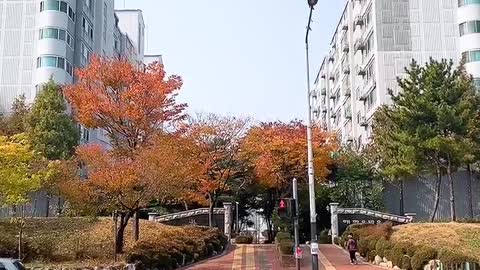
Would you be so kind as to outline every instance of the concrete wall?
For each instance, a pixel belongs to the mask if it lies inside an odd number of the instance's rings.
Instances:
[[[405,203],[404,205],[406,214],[412,212],[417,214],[415,221],[428,221],[434,207],[435,193],[435,181],[433,177],[425,179],[409,179],[405,181],[404,192]],[[467,207],[467,194],[468,172],[462,171],[455,174],[455,183],[454,188],[456,203],[456,210],[458,219],[464,219],[468,218]],[[395,214],[400,214],[400,194],[398,184],[386,183],[384,194],[386,211]],[[447,177],[443,177],[442,182],[440,200],[436,218],[439,221],[448,221],[450,218],[450,207],[449,196],[450,190]],[[476,174],[474,177],[472,185],[473,203],[474,214],[477,219],[480,218],[480,175]]]

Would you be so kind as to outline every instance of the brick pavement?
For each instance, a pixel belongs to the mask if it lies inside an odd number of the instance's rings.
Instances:
[[[274,245],[238,245],[232,247],[230,251],[225,255],[188,268],[194,270],[281,270],[295,270],[295,267],[284,268],[280,266],[279,260]],[[320,252],[319,256],[320,264],[320,270],[382,270],[383,268],[364,263],[357,265],[351,265],[349,261],[349,257],[346,252],[333,245],[320,245]],[[309,248],[304,246],[304,256],[302,270],[310,270],[311,266],[310,262],[311,258],[308,253]]]

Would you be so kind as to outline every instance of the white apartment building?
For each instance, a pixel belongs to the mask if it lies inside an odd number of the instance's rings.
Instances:
[[[126,58],[143,69],[144,51],[144,36],[145,26],[141,10],[114,10],[114,0],[0,0],[0,113],[8,113],[15,98],[21,95],[25,95],[28,102],[33,102],[39,88],[52,78],[59,84],[69,84],[75,81],[73,69],[84,67],[88,64],[90,57],[94,54],[106,57]],[[82,142],[108,142],[102,130],[87,130],[82,128]]]
[[[462,53],[468,53],[472,57],[466,67],[476,78],[480,76],[480,64],[473,59],[480,62],[480,33],[470,37],[459,35],[459,23],[473,20],[474,16],[480,17],[480,0],[347,0],[344,10],[330,44],[330,50],[320,66],[311,95],[313,119],[327,130],[337,133],[342,143],[359,147],[368,142],[372,131],[371,123],[373,114],[378,107],[391,101],[387,89],[392,89],[394,93],[398,91],[397,77],[402,75],[413,59],[422,64],[428,61],[430,57],[436,59],[447,58],[458,62]],[[467,2],[478,4],[467,5]]]
[[[465,62],[466,69],[473,77],[476,85],[480,90],[480,0],[458,0],[458,17],[460,41],[460,51]]]

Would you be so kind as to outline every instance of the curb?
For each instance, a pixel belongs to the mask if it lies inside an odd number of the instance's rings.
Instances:
[[[179,268],[176,268],[176,270],[187,270],[191,267],[193,267],[199,265],[208,261],[211,260],[220,258],[228,254],[232,249],[232,247],[235,245],[229,244],[228,244],[222,253],[216,255],[202,260],[196,262],[188,265],[183,266]]]

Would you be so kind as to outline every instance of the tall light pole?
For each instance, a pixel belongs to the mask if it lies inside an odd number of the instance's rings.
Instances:
[[[310,8],[310,10],[308,22],[305,39],[306,57],[307,79],[307,102],[308,106],[307,129],[307,137],[308,159],[308,172],[309,190],[310,212],[311,234],[311,245],[312,267],[313,270],[318,270],[318,247],[317,236],[316,219],[315,190],[314,186],[315,186],[313,159],[312,132],[311,98],[310,77],[309,52],[308,39],[311,28],[310,27],[312,19],[312,15],[314,7],[318,2],[318,0],[308,0],[308,4]]]

